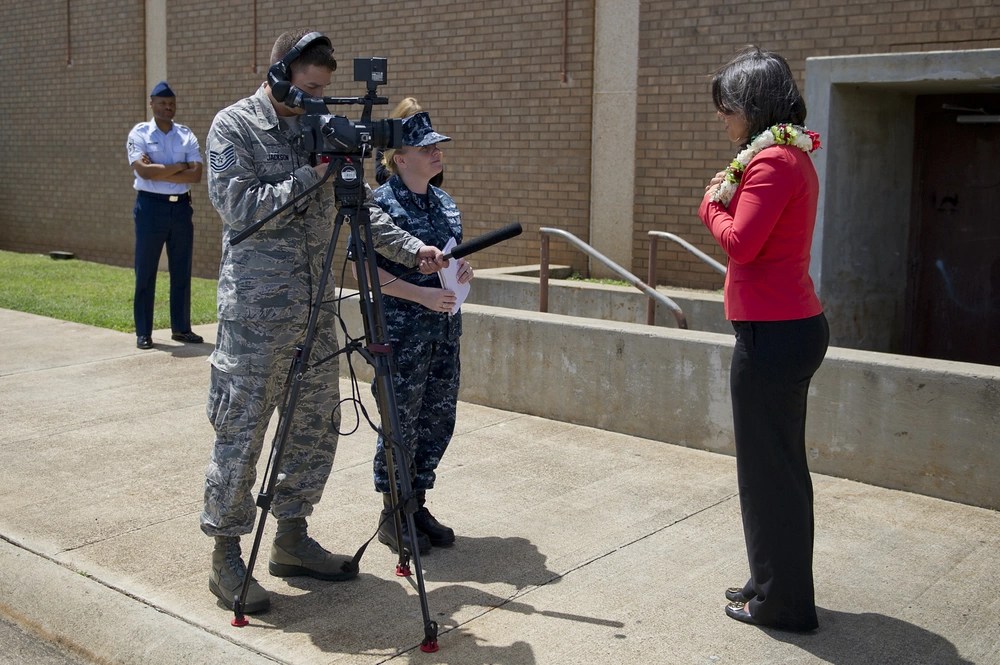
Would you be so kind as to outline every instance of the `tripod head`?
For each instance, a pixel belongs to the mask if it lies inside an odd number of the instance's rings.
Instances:
[[[365,197],[363,161],[349,155],[329,155],[325,154],[320,156],[320,161],[328,164],[327,173],[324,177],[324,181],[333,175],[335,199],[338,205],[342,208],[355,209],[364,204]]]

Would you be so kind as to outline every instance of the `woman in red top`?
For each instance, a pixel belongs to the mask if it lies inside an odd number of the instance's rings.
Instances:
[[[809,153],[819,147],[819,136],[803,127],[807,110],[787,63],[781,56],[750,46],[715,73],[712,83],[713,100],[731,141],[742,149],[727,169],[710,180],[698,214],[729,258],[725,287],[725,310],[737,333],[730,376],[740,502],[751,578],[743,587],[726,590],[728,616],[747,623],[804,632],[817,627],[812,570],[813,536],[813,493],[804,447],[808,387],[828,348],[829,328],[808,272],[818,193],[818,181]]]

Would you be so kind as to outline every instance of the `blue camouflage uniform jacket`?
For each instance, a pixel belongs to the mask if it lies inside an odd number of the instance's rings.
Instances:
[[[427,197],[412,193],[397,174],[375,190],[373,199],[392,219],[395,224],[427,244],[443,248],[452,236],[458,243],[462,243],[462,226],[460,213],[452,197],[439,188],[429,185]],[[386,295],[383,300],[389,339],[407,339],[456,341],[461,334],[461,313],[453,315],[432,311],[415,302]],[[401,279],[420,286],[442,288],[438,274],[409,274]],[[377,260],[379,267],[396,276],[406,273],[405,266],[378,255]]]

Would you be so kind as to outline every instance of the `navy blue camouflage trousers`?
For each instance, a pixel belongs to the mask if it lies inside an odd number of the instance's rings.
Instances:
[[[436,476],[436,470],[451,440],[455,428],[460,371],[459,341],[393,341],[394,372],[393,378],[403,447],[411,456],[410,473],[414,491],[423,491],[433,488]],[[388,493],[390,489],[385,457],[385,440],[381,434],[378,438],[374,464],[374,479],[376,491]],[[407,468],[407,459],[394,458],[397,471]]]

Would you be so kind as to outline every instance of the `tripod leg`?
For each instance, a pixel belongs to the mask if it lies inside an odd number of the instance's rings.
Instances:
[[[270,509],[281,466],[281,462],[299,399],[303,378],[309,367],[309,361],[313,347],[320,313],[324,302],[326,287],[331,270],[335,247],[345,218],[344,214],[338,214],[334,222],[330,240],[326,250],[322,271],[311,306],[303,343],[297,349],[286,379],[286,384],[279,411],[279,420],[262,486],[257,498],[256,504],[260,512],[252,549],[247,562],[247,572],[239,597],[234,600],[234,626],[245,626],[248,622],[243,611],[252,573],[257,559],[267,516]]]
[[[429,653],[438,651],[438,624],[431,620],[420,556],[419,547],[413,547],[412,553],[418,585],[418,592],[424,623],[424,639],[421,644],[421,651]],[[416,526],[414,520],[415,505],[416,503],[409,474],[407,471],[399,477],[402,495],[413,505],[407,505],[404,511],[405,518],[409,532],[416,538]],[[394,445],[400,451],[400,444],[398,440]]]
[[[408,466],[401,472],[397,471],[397,465],[408,458],[400,440],[400,428],[394,387],[392,379],[391,348],[387,341],[385,318],[375,256],[367,249],[373,247],[370,224],[361,225],[356,218],[352,218],[351,227],[354,254],[358,263],[359,298],[366,339],[375,372],[375,392],[381,419],[381,427],[386,443],[385,450],[390,489],[394,505],[403,500],[403,515],[395,514],[398,543],[402,544],[402,519],[406,520],[407,530],[415,536],[417,532],[413,517],[415,502]],[[423,575],[419,547],[412,547],[410,552],[414,565],[424,627],[424,639],[421,645],[421,651],[433,652],[438,650],[438,625],[431,619]],[[400,560],[396,570],[408,564],[404,547],[399,546]],[[394,480],[399,479],[398,493]]]
[[[393,527],[395,534],[395,541],[397,548],[398,560],[396,570],[396,576],[409,576],[411,572],[409,566],[409,555],[402,527],[401,514],[405,507],[396,483],[390,482],[390,489],[389,493],[392,512]],[[394,444],[383,433],[383,440],[386,444],[385,449],[387,473],[390,479],[394,478],[396,472],[394,458],[388,448]],[[411,541],[410,548],[415,545]]]

